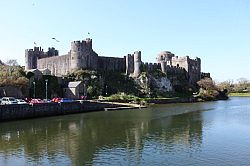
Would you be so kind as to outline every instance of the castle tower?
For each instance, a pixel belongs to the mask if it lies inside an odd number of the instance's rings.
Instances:
[[[134,72],[134,55],[129,54],[125,57],[126,59],[126,75],[128,75]]]
[[[87,38],[86,40],[80,41],[75,41],[71,43],[70,60],[70,68],[71,70],[86,69],[92,69],[97,70],[97,67],[98,55],[93,51],[92,46],[92,39]]]
[[[137,51],[135,52],[134,53],[134,76],[137,77],[141,74],[140,68],[142,63],[141,60],[141,51]]]
[[[85,46],[83,46],[83,57],[84,55],[87,62],[87,64],[86,64],[88,69],[95,70],[99,69],[98,68],[98,54],[93,51],[92,46],[92,39],[88,38],[85,41],[86,45],[85,43]]]
[[[167,65],[172,66],[172,57],[176,56],[175,55],[168,51],[163,51],[159,53],[156,59],[157,59],[157,62],[160,63],[162,72],[167,73],[166,69]]]
[[[82,66],[83,68],[82,61],[82,56],[81,58],[82,52],[82,45],[84,44],[79,41],[73,41],[75,42],[71,42],[70,58],[70,66],[71,70],[76,70],[81,68]]]
[[[42,49],[40,48],[42,47],[34,47],[34,49],[26,49],[25,52],[25,70],[36,69],[37,67],[37,59],[41,58],[42,56],[43,58],[44,53]]]
[[[88,38],[85,40],[86,46],[84,47],[88,50],[92,50],[92,39]]]
[[[35,64],[36,60],[33,55],[33,49],[26,49],[25,52],[25,70],[29,70],[35,68],[36,66],[36,62]]]

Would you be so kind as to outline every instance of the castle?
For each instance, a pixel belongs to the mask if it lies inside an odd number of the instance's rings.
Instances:
[[[137,51],[132,54],[129,54],[123,57],[108,57],[100,56],[93,50],[92,45],[92,39],[88,38],[86,40],[80,41],[75,41],[71,42],[71,48],[68,54],[59,56],[59,52],[54,48],[49,48],[47,52],[45,52],[39,47],[34,47],[34,49],[29,49],[25,50],[25,70],[38,69],[49,69],[52,75],[58,76],[62,76],[75,70],[82,69],[101,71],[107,72],[111,71],[115,71],[125,73],[132,76],[137,77],[140,75],[142,67],[149,71],[152,70],[159,69],[173,79],[178,75],[180,75],[186,79],[187,79],[190,85],[195,85],[201,78],[203,74],[201,72],[201,58],[190,59],[189,56],[181,57],[176,56],[172,53],[168,51],[161,52],[157,57],[157,63],[143,63],[141,60],[141,52]]]

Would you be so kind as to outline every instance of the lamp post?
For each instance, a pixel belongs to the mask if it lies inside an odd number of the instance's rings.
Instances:
[[[106,98],[108,93],[107,92],[107,90],[108,86],[106,84]]]
[[[84,84],[84,89],[83,93],[84,95],[84,99],[86,99],[88,94],[87,93],[87,87],[88,83],[87,85],[89,78],[85,77],[83,80]]]
[[[46,90],[46,100],[47,102],[48,94],[47,96],[48,87],[47,89],[48,79],[45,80]]]
[[[86,95],[86,84],[85,81],[83,85],[84,85],[83,94],[85,98]]]
[[[33,94],[33,98],[35,98],[35,84],[36,84],[34,80],[33,84],[34,88],[32,89],[34,89]]]

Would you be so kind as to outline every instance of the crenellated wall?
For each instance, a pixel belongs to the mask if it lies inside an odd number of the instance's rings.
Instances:
[[[97,70],[100,71],[109,71],[124,72],[126,67],[126,65],[125,58],[108,57],[98,57],[98,66]]]
[[[60,76],[65,75],[69,72],[80,69],[95,70],[100,70],[115,71],[124,72],[126,67],[125,64],[126,63],[125,58],[105,57],[98,57],[98,54],[93,51],[92,46],[92,39],[87,38],[86,40],[80,41],[75,41],[71,42],[71,49],[68,54],[62,56],[58,56],[58,51],[53,48],[49,48],[48,52],[43,52],[43,49],[36,47],[33,49],[26,50],[25,54],[26,64],[26,70],[35,69],[37,68],[40,69],[48,68],[52,73],[52,75]]]
[[[46,58],[38,59],[37,64],[37,68],[40,69],[44,69],[46,68],[50,70],[52,75],[60,76],[64,75],[68,73],[70,68],[70,57],[67,53],[66,55],[59,56],[55,56]]]
[[[195,86],[197,81],[201,79],[201,58],[190,59],[189,56],[179,57],[169,51],[164,51],[160,52],[157,56],[157,63],[143,63],[141,59],[141,51],[136,51],[132,54],[129,54],[121,58],[117,57],[106,57],[100,56],[93,50],[92,45],[92,39],[88,38],[85,40],[79,41],[75,41],[71,42],[71,48],[68,54],[62,56],[58,56],[58,52],[55,48],[51,48],[45,53],[41,47],[34,47],[34,49],[29,49],[25,51],[25,63],[26,61],[25,69],[27,70],[39,68],[40,69],[48,68],[52,73],[52,75],[60,76],[65,75],[69,72],[80,69],[94,70],[103,71],[112,71],[121,72],[134,77],[138,77],[142,71],[149,71],[160,70],[167,75],[168,78],[177,84],[182,80],[188,80],[189,85]]]

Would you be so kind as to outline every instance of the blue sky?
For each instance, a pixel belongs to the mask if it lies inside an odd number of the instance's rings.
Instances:
[[[193,58],[198,57],[202,58],[202,71],[211,73],[211,75],[215,80],[220,81],[231,79],[237,80],[239,78],[244,77],[250,80],[250,74],[249,70],[250,62],[250,1],[246,0],[135,0],[7,0],[0,0],[0,58],[3,62],[9,59],[17,59],[20,65],[24,65],[24,53],[26,48],[33,48],[35,42],[47,51],[48,47],[53,46],[58,49],[60,54],[66,54],[70,49],[70,42],[76,40],[82,40],[88,37],[93,38],[93,48],[100,56],[118,56],[120,57],[138,50],[142,50],[142,60],[145,62],[155,62],[156,55],[160,52],[166,50],[170,51],[179,56],[183,56],[188,55]],[[54,37],[61,42],[50,39]]]

